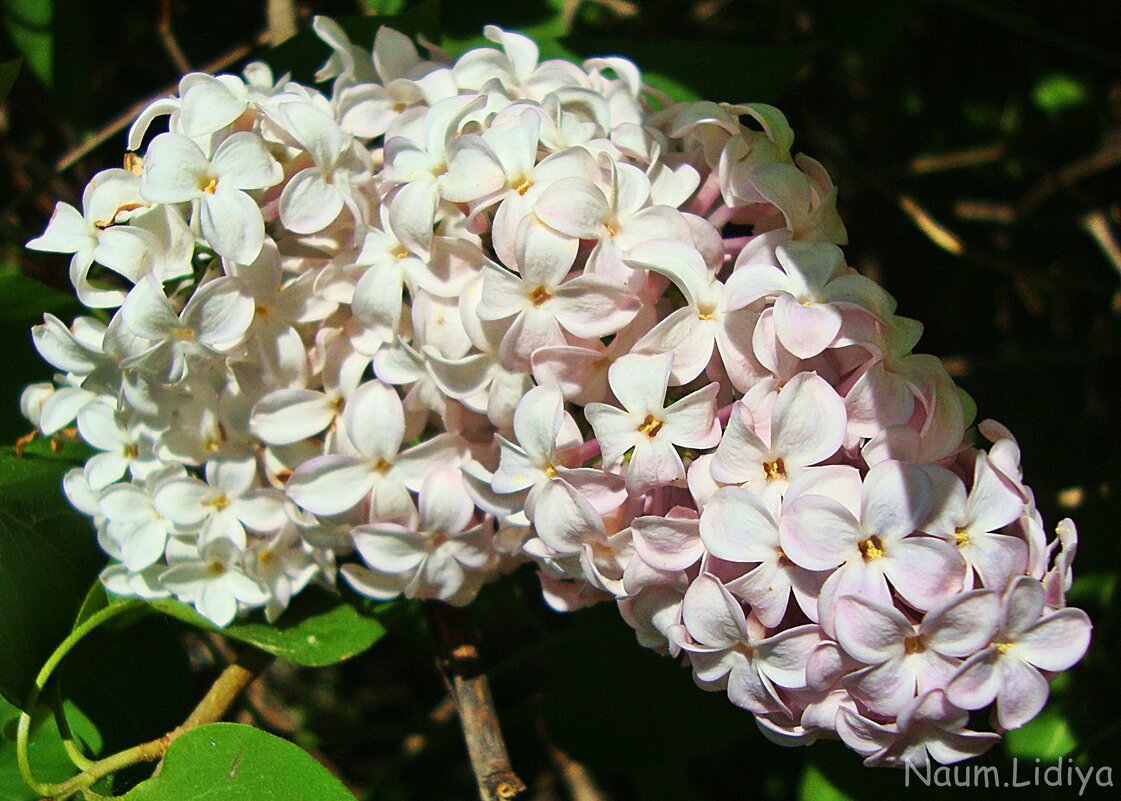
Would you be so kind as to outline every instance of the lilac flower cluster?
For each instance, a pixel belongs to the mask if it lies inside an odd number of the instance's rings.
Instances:
[[[529,560],[536,564],[547,602],[561,611],[612,600],[645,646],[685,659],[697,683],[751,712],[767,736],[790,744],[837,736],[872,764],[953,762],[985,751],[999,735],[965,729],[968,712],[993,705],[997,731],[1022,726],[1044,706],[1050,677],[1079,661],[1090,641],[1087,615],[1065,605],[1077,535],[1067,520],[1049,542],[1011,433],[991,420],[976,426],[988,450],[970,444],[975,408],[935,357],[913,354],[922,325],[896,314],[895,300],[845,263],[835,189],[820,163],[792,152],[793,132],[777,108],[757,104],[673,103],[644,84],[635,65],[621,58],[542,62],[531,39],[488,26],[489,46],[451,58],[384,27],[367,53],[323,17],[314,28],[334,53],[319,74],[325,94],[252,63],[242,76],[188,74],[175,95],[151,104],[130,131],[127,169],[104,170],[89,183],[81,211],[62,202],[34,249],[71,254],[70,277],[84,305],[103,311],[67,324],[49,315],[33,332],[40,353],[60,374],[24,392],[24,413],[48,436],[71,426],[98,453],[65,478],[70,502],[94,519],[101,545],[114,561],[102,576],[111,592],[148,598],[176,596],[221,626],[258,607],[273,621],[306,585],[344,582],[370,598],[418,597],[467,604],[485,583]],[[149,138],[151,123],[166,116],[168,131]]]

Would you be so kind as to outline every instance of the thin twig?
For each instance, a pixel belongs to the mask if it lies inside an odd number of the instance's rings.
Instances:
[[[174,93],[178,86],[178,82],[168,85],[157,93],[136,103],[106,123],[88,138],[62,155],[55,164],[56,171],[63,172],[126,128],[147,106],[155,100]],[[238,45],[199,67],[200,72],[213,73],[222,71],[252,54],[255,49],[268,41],[266,34],[259,34],[253,42]]]
[[[937,246],[956,256],[962,256],[965,251],[965,246],[960,237],[941,223],[911,196],[902,193],[897,199],[899,207],[912,221],[919,230]]]
[[[437,648],[437,662],[450,692],[455,701],[471,764],[482,801],[507,801],[520,795],[527,788],[511,767],[487,678],[482,669],[476,634],[462,611],[441,602],[427,601],[424,605],[429,628]]]
[[[910,172],[917,175],[921,175],[984,165],[997,161],[1005,155],[1007,148],[1005,142],[997,142],[989,145],[935,154],[925,154],[913,157],[909,165]]]
[[[273,660],[273,656],[254,649],[247,649],[222,672],[203,698],[182,724],[161,737],[139,745],[97,761],[76,776],[51,788],[51,801],[62,801],[93,786],[102,779],[130,766],[162,759],[173,741],[191,729],[222,720],[240,695]]]
[[[171,62],[180,73],[188,73],[193,69],[177,39],[171,26],[172,8],[171,0],[160,0],[160,11],[157,21],[156,28],[162,44]]]
[[[1054,173],[1047,176],[1038,183],[1018,202],[1016,210],[1017,217],[1022,219],[1032,213],[1061,189],[1067,188],[1084,179],[1099,172],[1121,165],[1121,139],[1113,137],[1104,144],[1100,149],[1065,166]]]
[[[1116,271],[1121,275],[1121,245],[1106,213],[1100,209],[1089,212],[1080,221],[1082,228],[1093,238]]]

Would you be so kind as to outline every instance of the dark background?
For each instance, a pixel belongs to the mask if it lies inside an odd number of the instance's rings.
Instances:
[[[1010,426],[1023,446],[1025,471],[1049,526],[1068,514],[1078,523],[1081,537],[1072,602],[1087,609],[1096,626],[1086,660],[1054,683],[1052,702],[1042,716],[983,759],[1010,775],[1014,756],[1021,775],[1065,757],[1085,766],[1121,768],[1121,695],[1117,682],[1121,465],[1117,452],[1121,233],[1121,6],[1115,3],[981,0],[870,2],[703,0],[698,2],[601,0],[564,4],[525,0],[512,8],[462,2],[410,12],[412,21],[456,48],[490,22],[556,39],[572,53],[622,52],[683,99],[692,92],[712,100],[774,102],[791,118],[798,150],[822,160],[840,188],[840,209],[849,231],[848,261],[882,283],[899,300],[899,312],[926,323],[920,351],[940,355],[981,412]],[[610,607],[561,619],[543,608],[532,575],[525,570],[487,591],[474,608],[515,765],[538,801],[833,798],[936,797],[894,771],[871,771],[835,742],[790,751],[764,741],[747,714],[693,687],[687,671],[641,650]],[[56,199],[78,203],[82,186],[95,171],[121,163],[123,132],[74,158],[76,148],[138,102],[169,91],[180,73],[176,59],[202,69],[238,48],[286,67],[315,64],[324,54],[304,33],[270,57],[263,1],[229,0],[79,2],[75,0],[4,0],[0,36],[1,59],[24,55],[24,67],[0,113],[0,280],[21,272],[66,291],[66,257],[29,253],[21,245],[42,230]],[[319,671],[273,668],[241,714],[313,751],[363,799],[471,799],[473,784],[420,617],[407,611],[397,629],[362,660]],[[31,350],[27,328],[43,309],[19,304],[10,283],[0,283],[0,438],[8,443],[27,431],[16,407],[21,386],[50,375]],[[198,637],[187,642],[195,680],[182,657],[167,660],[165,685],[137,680],[118,706],[144,707],[209,675],[213,662]],[[303,29],[313,14],[398,13],[405,2],[326,0],[297,4]],[[1002,796],[1071,798],[1078,787],[1009,789]],[[985,789],[958,789],[945,795],[985,797]],[[58,295],[51,308],[76,312]],[[180,641],[155,631],[153,643]]]

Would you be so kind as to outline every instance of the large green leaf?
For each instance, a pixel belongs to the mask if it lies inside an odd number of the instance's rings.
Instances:
[[[1077,745],[1074,733],[1068,721],[1058,709],[1046,709],[1036,718],[1021,728],[1007,732],[1005,736],[1005,749],[1010,756],[1026,760],[1039,759],[1053,763],[1058,758],[1069,754]]]
[[[155,609],[198,628],[219,633],[229,638],[247,643],[287,661],[306,666],[326,666],[346,660],[369,649],[387,632],[381,617],[390,607],[384,606],[377,607],[353,596],[346,597],[311,588],[300,595],[275,624],[258,621],[236,622],[221,630],[189,606],[174,600],[160,600],[149,603]]]
[[[44,312],[64,315],[76,310],[78,305],[76,298],[23,275],[17,274],[0,275],[0,320],[7,320],[34,323],[42,322],[42,316]]]
[[[48,782],[58,782],[69,778],[78,772],[65,751],[54,717],[50,709],[44,706],[39,709],[33,719],[28,751],[30,763],[38,780]],[[26,786],[21,778],[16,757],[16,728],[20,711],[0,698],[0,801],[33,801],[41,797]],[[85,744],[88,754],[96,756],[102,751],[102,739],[97,727],[70,701],[63,704],[73,734]]]
[[[203,726],[189,731],[174,741],[167,752],[160,773],[121,797],[125,801],[296,801],[353,801],[353,797],[340,782],[303,750],[285,740],[249,726],[224,723]]]
[[[52,31],[53,5],[52,0],[4,0],[3,7],[4,23],[13,43],[22,55],[28,67],[44,85],[50,86],[53,78],[53,40]]]
[[[86,591],[104,560],[87,519],[78,515],[60,495],[60,481],[69,464],[64,461],[0,454],[0,642],[6,646],[0,652],[0,694],[16,705],[22,704],[42,663],[69,633]]]
[[[22,62],[22,59],[18,58],[0,63],[0,104],[6,99],[19,73]]]

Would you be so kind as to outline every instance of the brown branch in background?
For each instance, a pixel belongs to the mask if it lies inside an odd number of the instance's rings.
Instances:
[[[470,760],[482,801],[506,801],[520,795],[527,788],[511,767],[487,678],[482,669],[476,633],[461,610],[436,601],[426,601],[424,605],[427,622],[437,650],[437,663],[456,705]]]
[[[172,9],[171,0],[160,0],[160,9],[156,25],[156,29],[164,49],[173,65],[181,73],[187,73],[192,70],[191,66],[173,31],[171,23]]]
[[[55,164],[56,171],[63,173],[83,158],[129,126],[136,117],[153,101],[176,92],[178,85],[176,81],[155,94],[136,103],[104,124],[94,133],[79,144],[62,155]],[[268,42],[267,34],[258,34],[251,43],[238,45],[199,67],[198,71],[208,73],[217,73],[244,59],[252,54],[256,48]]]
[[[956,256],[962,256],[965,251],[965,246],[960,237],[941,223],[910,195],[902,194],[896,199],[900,208],[923,234],[937,246]]]
[[[1042,205],[1061,189],[1068,188],[1080,181],[1099,172],[1121,165],[1121,137],[1115,136],[1100,149],[1063,167],[1056,172],[1048,175],[1033,187],[1017,204],[1017,216],[1022,219],[1030,214]]]
[[[908,170],[913,174],[922,175],[995,163],[1005,155],[1007,148],[1005,142],[997,142],[989,145],[935,154],[922,154],[911,159]]]
[[[275,45],[293,36],[297,31],[297,12],[294,0],[267,0],[267,27],[270,44]]]
[[[1106,212],[1099,209],[1092,211],[1081,218],[1081,227],[1093,238],[1116,271],[1121,275],[1121,245]]]

